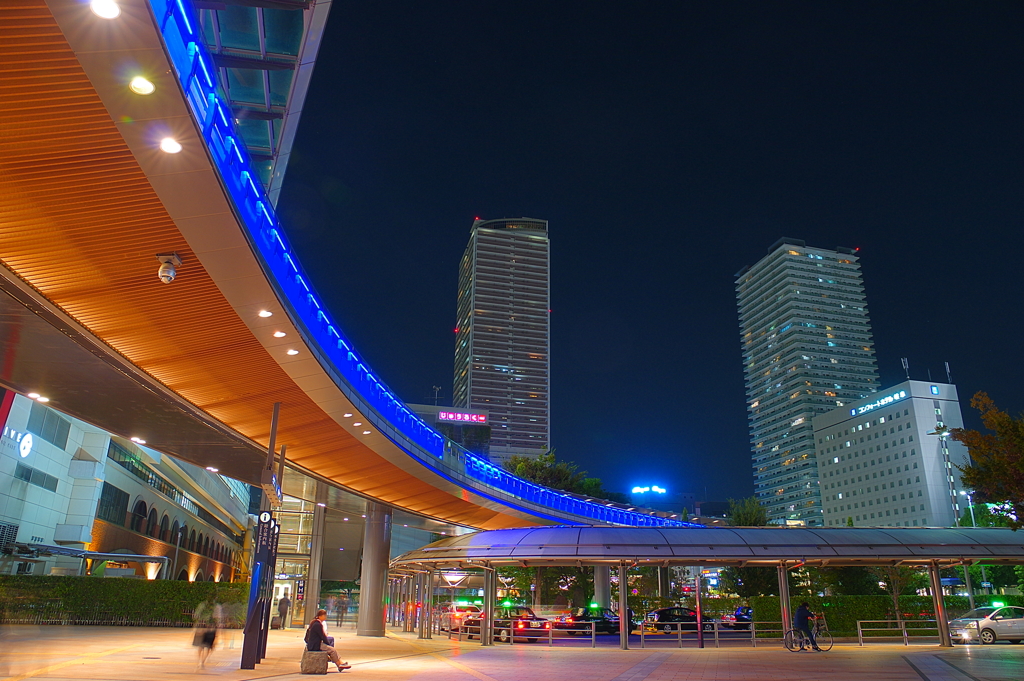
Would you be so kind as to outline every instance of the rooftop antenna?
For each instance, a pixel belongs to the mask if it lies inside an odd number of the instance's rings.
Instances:
[[[952,385],[951,370],[948,362],[945,362],[945,368],[947,376],[947,383]]]
[[[928,381],[931,382],[932,380],[930,369],[930,367],[927,371],[928,375]]]
[[[432,386],[432,388],[434,392],[434,406],[437,406],[439,397],[439,393],[441,389],[439,386]]]
[[[909,362],[908,358],[903,357],[905,358],[901,358],[901,362],[906,374],[907,379],[910,380],[909,371]]]

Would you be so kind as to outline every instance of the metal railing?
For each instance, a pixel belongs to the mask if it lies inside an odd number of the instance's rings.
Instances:
[[[940,636],[937,620],[902,620],[857,620],[858,644],[863,647],[865,638],[873,639],[897,638],[893,635],[898,633],[901,637],[905,646],[910,646],[910,637],[929,638],[936,638]],[[889,635],[877,634],[869,634],[865,637],[865,632],[887,632]],[[866,625],[878,625],[883,624],[888,626],[863,626]]]

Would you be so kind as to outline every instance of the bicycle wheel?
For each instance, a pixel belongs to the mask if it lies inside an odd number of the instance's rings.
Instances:
[[[787,650],[794,652],[801,650],[803,641],[803,633],[796,629],[791,629],[784,634],[783,643]]]
[[[829,651],[833,646],[833,638],[828,630],[823,630],[815,635],[815,637],[818,647],[823,651]]]

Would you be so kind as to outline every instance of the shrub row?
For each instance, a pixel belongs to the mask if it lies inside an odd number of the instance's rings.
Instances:
[[[249,588],[247,583],[192,582],[168,580],[149,580],[63,576],[0,575],[0,623],[129,625],[140,626],[192,626],[194,612],[199,604],[206,602],[222,604],[227,626],[241,626]]]

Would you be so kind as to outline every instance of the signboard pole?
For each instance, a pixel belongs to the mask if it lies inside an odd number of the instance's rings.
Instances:
[[[259,516],[255,541],[254,561],[247,615],[243,633],[241,669],[255,669],[255,665],[262,659],[264,649],[262,641],[265,634],[264,625],[269,608],[266,597],[266,586],[269,575],[272,579],[273,563],[269,560],[275,537],[274,528],[276,524],[269,510],[262,510]]]

